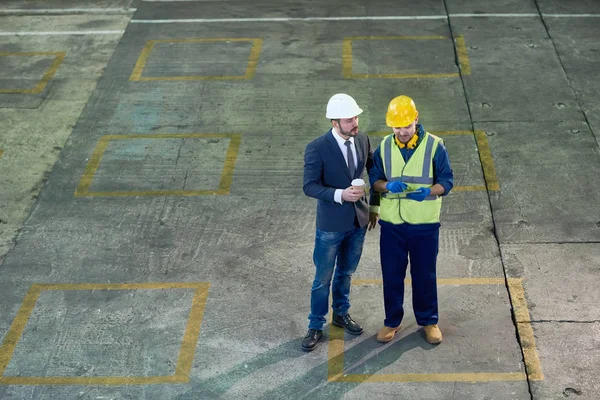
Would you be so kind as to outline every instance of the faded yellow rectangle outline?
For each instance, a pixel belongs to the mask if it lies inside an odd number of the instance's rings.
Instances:
[[[16,316],[0,348],[0,384],[13,385],[132,385],[174,383],[185,383],[189,381],[196,345],[199,335],[210,284],[202,282],[184,283],[139,283],[105,284],[88,283],[76,284],[33,284],[28,291]],[[194,295],[174,374],[170,376],[132,376],[60,377],[10,376],[3,376],[39,297],[42,291],[91,290],[143,290],[146,289],[195,289]]]
[[[193,38],[191,39],[172,39],[150,40],[145,45],[140,56],[137,61],[129,80],[134,81],[163,81],[186,80],[243,80],[252,79],[254,76],[258,60],[262,45],[262,39],[256,38]],[[187,43],[210,42],[228,42],[226,41],[237,42],[252,42],[252,47],[250,51],[248,62],[244,75],[224,76],[186,76],[164,77],[142,77],[142,73],[154,46],[157,43]]]
[[[355,383],[378,382],[474,382],[507,381],[538,380],[544,380],[537,351],[529,314],[524,294],[522,279],[510,278],[506,281],[502,278],[437,278],[438,285],[505,285],[508,281],[509,296],[515,315],[517,323],[517,332],[522,348],[526,372],[502,373],[442,373],[392,374],[343,374],[344,360],[344,329],[333,326],[330,329],[328,351],[328,382],[351,382]],[[351,286],[372,285],[382,285],[382,279],[354,279]],[[410,284],[412,280],[406,279],[405,284]]]
[[[454,37],[454,43],[456,47],[456,54],[458,58],[460,73],[415,74],[353,74],[352,69],[352,42],[360,40],[441,40],[450,39],[450,36],[369,36],[349,37],[343,38],[342,49],[342,73],[344,78],[349,79],[390,78],[412,79],[425,78],[443,78],[458,77],[461,75],[470,75],[471,71],[468,54],[463,35],[458,35]]]
[[[240,134],[135,134],[133,135],[107,135],[102,137],[99,141],[91,156],[77,188],[74,194],[77,197],[113,197],[136,196],[190,196],[213,195],[226,195],[230,194],[230,189],[233,177],[233,174],[241,140]],[[214,190],[202,190],[192,191],[182,190],[160,191],[126,191],[104,192],[90,192],[89,189],[92,183],[94,175],[99,167],[102,157],[110,141],[114,140],[133,139],[149,139],[180,138],[230,138],[230,142],[228,148],[223,169],[220,180],[218,189]]]
[[[0,93],[10,93],[33,94],[37,94],[43,91],[46,86],[55,74],[66,56],[66,52],[0,52],[0,56],[39,56],[52,55],[56,57],[41,79],[33,89],[0,89]]]
[[[453,188],[454,191],[497,191],[500,189],[489,145],[485,131],[479,130],[475,130],[474,132],[467,130],[459,130],[455,131],[431,131],[431,133],[439,136],[450,135],[474,135],[477,144],[478,152],[484,176],[485,186],[473,185],[475,186],[460,186],[458,185]],[[387,136],[392,132],[371,132],[367,135],[374,136]]]

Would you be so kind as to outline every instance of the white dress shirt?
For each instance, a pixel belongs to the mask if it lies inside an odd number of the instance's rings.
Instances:
[[[336,141],[344,157],[347,167],[348,165],[348,161],[347,148],[345,144],[346,140],[340,136],[336,128],[332,126],[332,134]],[[358,168],[358,161],[356,149],[354,142],[354,137],[350,137],[348,140],[352,143],[350,147],[351,151],[352,151],[355,168]],[[343,189],[336,189],[334,196],[334,201],[340,204],[343,203],[342,199],[342,195]]]

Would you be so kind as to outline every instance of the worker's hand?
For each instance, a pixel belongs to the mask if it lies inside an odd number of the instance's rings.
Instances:
[[[427,187],[419,187],[416,192],[407,194],[406,197],[409,199],[421,202],[422,201],[428,196],[430,195],[431,189]]]
[[[408,188],[407,184],[404,183],[400,181],[393,181],[391,182],[387,182],[385,187],[389,192],[394,193],[399,193],[404,191]]]
[[[363,197],[364,193],[364,189],[355,189],[351,186],[342,191],[342,200],[348,202],[355,202],[359,200]]]
[[[375,228],[377,223],[378,217],[379,214],[374,212],[369,212],[369,220],[368,229],[369,231]]]

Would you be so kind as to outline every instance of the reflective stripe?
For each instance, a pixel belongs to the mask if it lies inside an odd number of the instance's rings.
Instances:
[[[432,160],[432,151],[434,143],[434,139],[431,135],[427,135],[428,139],[426,145],[425,153],[424,158],[425,161],[423,167],[422,177],[424,178],[429,177],[429,175],[431,164],[430,160]]]
[[[401,180],[406,183],[427,184],[433,184],[434,181],[432,177],[410,177],[404,176]]]
[[[422,184],[428,184],[433,185],[433,178],[429,176],[431,165],[431,163],[426,161],[423,166],[422,175],[419,177],[406,176],[400,177],[391,177],[392,171],[392,136],[388,136],[385,140],[384,145],[384,168],[387,182],[400,181],[407,183]],[[432,151],[435,141],[431,135],[428,135],[426,145],[424,159],[427,160],[431,160]]]
[[[384,150],[385,166],[384,166],[386,178],[388,182],[392,181],[393,179],[396,180],[400,180],[400,178],[395,179],[391,177],[392,165],[392,160],[391,162],[392,154],[392,140],[391,136],[388,136],[385,143]]]

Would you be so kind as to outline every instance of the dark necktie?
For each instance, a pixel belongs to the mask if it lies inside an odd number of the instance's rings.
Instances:
[[[353,179],[355,175],[356,169],[353,153],[351,149],[352,142],[348,140],[345,143],[347,150],[348,167],[351,178]]]

